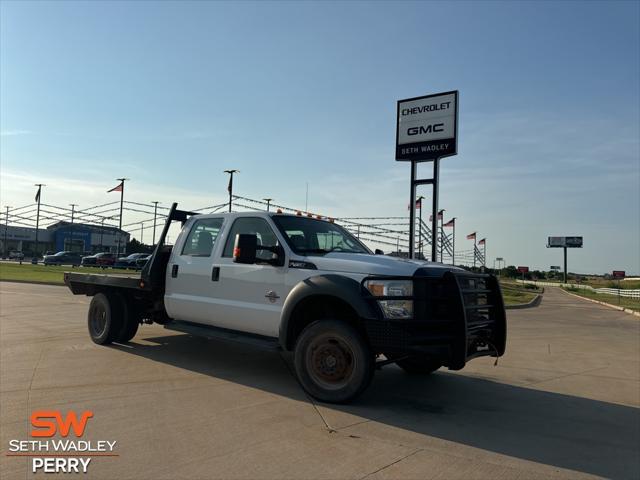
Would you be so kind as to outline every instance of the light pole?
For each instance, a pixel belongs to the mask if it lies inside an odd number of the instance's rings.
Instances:
[[[152,202],[154,205],[154,214],[153,233],[153,237],[152,244],[155,245],[156,227],[157,207],[159,202],[158,201],[154,201]]]
[[[72,204],[74,203],[70,204],[68,204],[72,207],[71,214],[71,222],[69,234],[70,234],[71,240],[70,250],[73,251],[73,243],[74,245],[73,238],[73,226],[74,222],[75,206],[78,206],[78,204]]]
[[[8,257],[8,246],[7,241],[8,225],[9,211],[11,207],[9,206],[5,206],[6,210],[5,224],[4,241],[4,258]]]
[[[234,174],[236,173],[240,173],[240,171],[236,169],[228,169],[230,170],[226,170],[223,172],[230,174],[230,176],[227,191],[228,189],[229,197],[229,212],[233,211],[232,210],[232,204],[233,186],[233,182]]]
[[[270,210],[270,204],[273,199],[271,198],[263,198],[263,199],[267,204],[267,206],[266,211],[269,212]]]
[[[142,246],[144,244],[143,241],[144,228],[144,224],[145,223],[141,222],[141,233],[140,242]]]
[[[36,228],[35,249],[34,254],[32,258],[32,264],[37,264],[38,260],[39,238],[39,221],[41,198],[41,190],[43,186],[47,186],[44,184],[35,184],[38,188],[35,199],[37,203],[37,211]]]

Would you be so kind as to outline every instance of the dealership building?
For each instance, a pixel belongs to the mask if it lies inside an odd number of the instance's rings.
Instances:
[[[38,249],[41,254],[48,251],[57,252],[62,250],[93,253],[102,252],[113,252],[117,251],[119,240],[121,245],[120,249],[123,253],[126,245],[130,238],[130,234],[124,231],[114,227],[65,222],[61,221],[44,228],[38,229]],[[8,225],[0,225],[0,250],[3,254],[9,251],[21,251],[27,256],[35,254],[36,236],[36,228]]]

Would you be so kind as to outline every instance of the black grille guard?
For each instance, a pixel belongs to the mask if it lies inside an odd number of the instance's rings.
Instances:
[[[462,369],[467,361],[475,357],[486,356],[498,357],[504,355],[506,344],[506,317],[503,300],[498,280],[492,275],[450,270],[438,277],[430,276],[428,270],[422,268],[413,276],[372,276],[365,278],[362,282],[363,293],[374,303],[378,300],[395,300],[410,299],[414,301],[413,319],[403,320],[385,320],[403,327],[412,333],[405,346],[409,349],[416,346],[437,343],[447,344],[449,353],[446,363],[450,369]],[[364,286],[367,280],[413,280],[413,295],[408,297],[388,296],[372,296]]]

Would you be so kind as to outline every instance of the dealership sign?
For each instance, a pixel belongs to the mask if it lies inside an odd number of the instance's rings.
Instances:
[[[615,269],[612,273],[612,277],[615,279],[624,279],[626,275],[626,272],[624,271],[615,271]]]
[[[547,247],[552,248],[582,248],[583,244],[583,237],[579,236],[561,237],[548,237],[548,242]]]
[[[527,266],[518,266],[517,269],[517,271],[524,274],[529,272],[529,267]]]
[[[455,155],[457,151],[457,131],[458,90],[397,101],[396,157],[397,161],[425,161]]]

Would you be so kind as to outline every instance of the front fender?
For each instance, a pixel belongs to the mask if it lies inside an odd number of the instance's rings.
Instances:
[[[292,289],[284,303],[280,321],[279,340],[281,347],[285,350],[290,350],[290,336],[292,331],[291,318],[296,307],[302,301],[312,296],[330,296],[341,300],[348,304],[357,314],[362,319],[376,319],[380,316],[368,299],[370,295],[357,280],[343,276],[334,274],[327,274],[310,277],[300,282]]]

